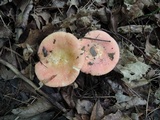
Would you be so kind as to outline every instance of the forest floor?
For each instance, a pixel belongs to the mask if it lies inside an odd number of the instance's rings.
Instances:
[[[0,109],[0,120],[68,120],[150,120],[160,120],[160,43],[160,2],[157,0],[118,0],[120,1],[114,0],[1,0],[0,3]],[[94,76],[87,74],[81,72],[73,84],[65,87],[54,88],[45,86],[39,88],[39,81],[35,74],[34,69],[35,64],[39,61],[37,53],[39,45],[44,38],[50,34],[57,31],[65,31],[74,34],[78,39],[83,37],[89,31],[97,29],[105,31],[113,37],[117,42],[120,48],[120,59],[114,70],[107,74],[100,76]]]

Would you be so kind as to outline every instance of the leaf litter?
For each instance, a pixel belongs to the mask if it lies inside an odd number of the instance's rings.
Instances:
[[[40,120],[37,116],[43,114],[45,119],[50,119],[101,120],[128,120],[133,119],[138,120],[151,119],[160,119],[157,115],[159,113],[160,93],[159,81],[160,77],[160,50],[159,21],[160,15],[159,2],[150,0],[127,0],[121,1],[111,0],[107,2],[104,0],[96,0],[92,1],[84,0],[83,1],[77,0],[48,0],[44,1],[36,0],[8,0],[2,0],[0,3],[0,53],[1,57],[0,72],[0,107],[5,109],[0,109],[0,119],[31,119],[29,118]],[[34,73],[34,64],[38,61],[37,50],[40,42],[50,33],[58,31],[65,31],[70,32],[79,38],[89,31],[96,29],[101,29],[108,32],[115,38],[119,45],[121,50],[121,57],[119,62],[115,69],[109,73],[103,76],[97,77],[81,73],[73,85],[63,88],[49,88],[45,86],[39,89],[38,87],[38,80]],[[51,118],[47,118],[46,114],[55,114]],[[60,110],[60,111],[53,107],[53,102]],[[4,61],[7,62],[9,67],[5,66]],[[30,82],[25,83],[21,80],[26,80]],[[28,87],[24,87],[27,83]],[[39,92],[35,92],[37,89]],[[57,95],[60,97],[55,97]]]

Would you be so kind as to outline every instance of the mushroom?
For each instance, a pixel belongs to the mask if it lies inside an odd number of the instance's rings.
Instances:
[[[95,30],[88,32],[85,36],[85,37],[81,39],[81,47],[84,52],[84,64],[81,70],[82,72],[93,75],[97,76],[102,75],[103,75],[109,72],[115,67],[119,60],[120,53],[119,51],[119,47],[116,41],[107,33],[103,31],[99,30]]]
[[[78,39],[73,35],[69,33],[63,32],[55,32],[46,37],[41,43],[38,50],[38,55],[40,60],[35,66],[35,72],[38,78],[41,82],[47,86],[54,87],[61,87],[66,86],[74,82],[79,74],[79,73],[84,61],[84,59],[82,55],[80,55],[82,51],[80,49],[80,45]]]

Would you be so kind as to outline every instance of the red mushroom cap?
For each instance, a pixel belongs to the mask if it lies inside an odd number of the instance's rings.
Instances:
[[[117,43],[110,35],[103,31],[99,30],[95,30],[87,33],[84,38],[81,39],[81,44],[83,51],[84,49],[84,54],[85,60],[84,64],[81,70],[82,72],[93,75],[97,76],[102,75],[103,75],[109,72],[115,67],[118,62],[120,54],[118,45]]]
[[[46,85],[52,87],[59,87],[66,86],[74,82],[77,77],[79,74],[79,73],[84,61],[84,58],[80,55],[82,51],[80,49],[80,45],[78,39],[73,35],[69,33],[63,32],[55,32],[46,37],[41,43],[39,47],[38,53],[39,59],[40,57],[40,62],[38,62],[35,66],[35,72],[39,80],[45,84]]]

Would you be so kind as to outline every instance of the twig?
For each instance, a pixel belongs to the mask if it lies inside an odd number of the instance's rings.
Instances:
[[[114,96],[76,96],[77,98],[90,99],[104,99],[113,98],[117,98]]]
[[[35,89],[38,93],[42,95],[55,106],[59,109],[64,112],[66,112],[66,109],[57,102],[56,101],[56,100],[51,99],[48,95],[41,90],[39,89],[38,88],[33,82],[18,71],[18,69],[11,64],[7,62],[0,58],[0,63],[7,67],[14,72],[17,76],[23,80]]]
[[[84,37],[83,38],[85,39],[98,41],[105,42],[112,42],[109,40],[104,40],[96,38]]]
[[[148,109],[149,105],[148,105],[151,93],[151,85],[149,88],[147,100],[146,109],[146,116],[145,116],[147,120],[148,113]]]
[[[145,53],[137,46],[131,41],[127,38],[126,38],[122,35],[118,33],[111,32],[107,30],[103,29],[105,31],[109,33],[112,33],[117,36],[123,38],[123,39],[128,41],[130,43],[136,48],[138,49],[136,50],[139,50],[142,54],[144,57],[145,58],[148,60],[149,60],[157,66],[160,67],[160,65],[156,63],[152,60],[147,57],[147,55],[145,55]]]

